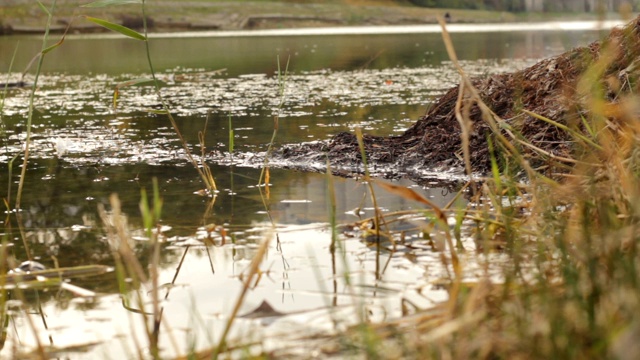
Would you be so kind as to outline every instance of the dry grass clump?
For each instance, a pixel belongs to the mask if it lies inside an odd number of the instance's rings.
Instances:
[[[483,104],[468,86],[466,96],[477,102],[481,116],[475,121],[467,117],[461,126],[485,126],[492,130],[493,141],[488,148],[492,176],[480,184],[470,206],[485,211],[466,214],[477,224],[471,231],[483,253],[498,251],[509,255],[509,260],[502,268],[502,282],[491,281],[488,276],[473,284],[466,284],[456,277],[449,281],[450,300],[436,311],[420,313],[393,323],[369,328],[382,341],[400,346],[403,356],[451,359],[480,358],[528,359],[535,358],[609,358],[632,359],[640,357],[640,261],[638,245],[640,240],[640,123],[638,117],[638,67],[640,60],[640,17],[622,29],[614,30],[602,44],[592,45],[572,88],[565,87],[565,99],[573,99],[573,112],[564,112],[562,121],[548,119],[532,112],[526,114],[532,121],[537,120],[562,135],[572,151],[565,153],[571,170],[552,181],[545,167],[533,169],[526,154],[534,149],[532,140],[513,146],[507,130],[516,133],[517,129],[500,127],[497,133],[489,122],[502,120],[491,111],[491,102]],[[525,171],[528,179],[524,184],[508,172],[499,172],[498,161]]]

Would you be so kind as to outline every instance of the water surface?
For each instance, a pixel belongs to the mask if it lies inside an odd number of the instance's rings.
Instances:
[[[249,292],[232,338],[286,338],[282,333],[314,336],[340,330],[359,320],[382,321],[406,314],[408,300],[416,310],[429,307],[447,298],[446,291],[434,285],[449,274],[431,240],[423,234],[430,221],[427,214],[406,218],[395,212],[420,209],[422,205],[373,187],[381,212],[399,221],[392,223],[397,247],[385,245],[382,252],[366,242],[367,229],[340,227],[338,251],[331,252],[330,199],[335,196],[335,215],[339,224],[351,224],[375,214],[369,188],[359,180],[270,168],[268,189],[258,185],[262,169],[237,160],[265,151],[274,130],[274,118],[279,118],[276,145],[326,139],[338,132],[361,127],[366,133],[381,135],[399,134],[412,124],[438,96],[459,81],[438,33],[391,30],[372,34],[364,32],[313,36],[295,36],[276,32],[237,36],[214,34],[158,36],[151,40],[152,56],[165,97],[192,152],[212,167],[219,191],[215,197],[202,196],[203,183],[189,162],[166,116],[152,111],[159,108],[159,100],[150,86],[121,87],[114,108],[114,92],[118,84],[149,75],[142,43],[115,37],[70,36],[61,47],[46,56],[35,99],[33,139],[22,200],[21,233],[12,206],[19,177],[29,98],[29,89],[11,89],[3,101],[0,159],[5,169],[0,178],[0,193],[10,203],[2,232],[18,262],[32,257],[49,267],[67,267],[91,264],[115,265],[102,221],[97,212],[99,204],[111,210],[110,195],[119,194],[133,246],[146,269],[150,253],[139,207],[141,189],[151,190],[155,178],[163,201],[160,272],[164,313],[161,342],[166,356],[215,345],[238,295],[248,266],[262,241],[269,241],[269,249],[261,267],[262,275]],[[146,344],[142,316],[124,305],[113,272],[102,275],[71,280],[73,284],[99,293],[94,299],[75,297],[65,289],[27,290],[24,294],[41,343],[58,347],[89,345],[82,354],[68,349],[71,358],[132,357]],[[476,77],[521,69],[540,59],[598,39],[599,31],[566,23],[557,28],[517,26],[486,27],[481,33],[451,26],[453,40],[464,69]],[[41,46],[36,36],[0,37],[0,65],[10,81],[36,81],[32,73],[19,74]],[[397,182],[441,206],[464,206],[464,197],[453,201],[464,179],[454,173],[430,172],[421,186],[406,180]],[[13,347],[28,351],[35,347],[33,332],[17,301],[8,303],[7,338],[0,356],[11,359]],[[475,255],[473,240],[462,239],[468,255],[465,261],[467,277],[480,276],[483,257]],[[258,347],[269,351],[289,347],[286,341],[269,341]],[[254,310],[265,300],[277,313],[258,315]],[[150,302],[149,283],[139,288],[147,310]],[[234,154],[229,154],[230,127],[234,137]],[[8,72],[12,52],[18,48],[13,68]],[[278,68],[287,70],[287,77],[277,77]]]

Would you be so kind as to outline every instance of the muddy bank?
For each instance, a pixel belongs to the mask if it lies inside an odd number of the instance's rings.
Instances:
[[[615,29],[604,39],[539,62],[521,71],[471,80],[480,97],[503,123],[501,132],[527,159],[532,166],[550,172],[562,171],[569,168],[571,161],[566,161],[577,156],[574,136],[557,126],[528,115],[524,109],[569,127],[587,136],[582,120],[599,115],[614,124],[624,121],[627,112],[620,111],[627,105],[624,94],[637,93],[638,65],[640,50],[640,16],[623,28]],[[388,175],[411,173],[423,168],[462,168],[464,164],[461,137],[461,127],[456,115],[456,106],[459,96],[459,87],[453,87],[443,96],[411,127],[401,135],[387,137],[363,136],[367,157],[371,164],[391,169]],[[329,141],[287,146],[279,151],[279,156],[294,163],[329,160],[336,167],[362,162],[356,136],[350,133],[339,133]],[[461,96],[460,115],[472,121],[473,125],[469,140],[471,165],[474,171],[485,172],[490,168],[491,158],[487,139],[491,139],[494,145],[498,142],[476,101],[465,91]],[[605,102],[597,115],[592,112],[594,101],[590,101],[591,88],[601,92]],[[502,165],[511,160],[504,150],[497,146],[496,155]],[[507,127],[514,134],[520,134],[529,145],[524,145],[506,132]],[[608,59],[597,73],[594,64],[606,54]],[[588,68],[592,80],[580,82]]]

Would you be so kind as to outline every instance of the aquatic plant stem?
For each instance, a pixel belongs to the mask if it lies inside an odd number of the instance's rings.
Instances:
[[[344,267],[343,275],[345,283],[349,291],[353,293],[351,274],[347,257],[345,245],[339,241],[338,236],[337,209],[337,204],[335,184],[334,181],[330,161],[327,157],[326,161],[327,191],[328,200],[330,208],[329,221],[330,219],[331,241],[330,250],[331,256],[333,283],[333,298],[332,305],[337,306],[338,295],[337,270],[335,254],[336,250],[340,251],[343,269]]]
[[[159,233],[159,222],[161,217],[162,201],[160,198],[157,178],[153,178],[153,207],[149,206],[148,197],[144,188],[141,192],[141,200],[139,205],[143,219],[145,230],[148,237],[151,243],[151,260],[149,266],[149,274],[151,282],[151,293],[153,321],[152,331],[150,333],[150,350],[154,358],[160,358],[158,342],[162,313],[159,303],[159,286],[158,281],[159,275],[158,271],[160,254]]]
[[[34,108],[34,100],[39,78],[41,71],[48,39],[52,18],[52,13],[55,9],[56,4],[56,0],[54,0],[51,7],[51,10],[47,11],[48,16],[40,54],[38,61],[34,81],[30,91],[28,114],[26,127],[27,135],[26,133],[23,163],[16,198],[15,209],[20,209],[21,207],[22,193],[26,176],[26,172],[28,163],[31,138],[32,123]]]
[[[2,115],[3,113],[4,105],[8,90],[9,81],[9,77],[13,68],[13,64],[18,50],[18,46],[16,44],[9,66],[7,70],[7,80],[4,87],[2,96],[0,99],[0,130],[2,137],[6,138],[6,133],[4,128],[4,124]],[[7,216],[5,222],[5,224],[9,225],[10,214],[11,206],[11,193],[13,173],[13,165],[14,161],[19,157],[19,153],[11,158],[8,162],[7,183],[7,197],[5,200],[5,204],[7,212]],[[5,141],[5,151],[9,154],[8,147],[8,141]]]
[[[374,221],[375,232],[377,248],[377,256],[379,256],[380,238],[380,227],[383,222],[386,228],[386,224],[378,206],[377,199],[373,186],[373,182],[370,176],[366,151],[364,144],[362,129],[360,127],[356,127],[355,131],[358,144],[364,169],[364,181],[366,182],[366,186],[368,187],[371,198],[375,216],[373,217]],[[376,271],[376,276],[380,276],[379,275]],[[393,242],[391,238],[389,239]]]
[[[102,204],[98,204],[98,212],[106,228],[108,240],[111,246],[116,266],[116,271],[123,308],[130,312],[142,315],[142,321],[151,351],[153,357],[157,359],[159,356],[157,349],[154,348],[154,329],[150,329],[147,317],[152,316],[155,322],[156,318],[156,313],[149,313],[144,310],[145,305],[139,288],[142,283],[146,283],[148,279],[144,272],[143,268],[132,249],[129,243],[131,240],[127,230],[126,224],[123,220],[123,215],[121,211],[121,203],[116,194],[110,195],[111,213],[108,215]],[[131,307],[128,299],[129,295],[127,278],[132,280],[131,286],[137,290],[132,292],[137,303],[138,309]],[[138,339],[134,337],[139,353]]]
[[[148,36],[148,32],[145,0],[142,0],[141,6],[142,10],[143,29],[145,40],[145,47],[147,60],[150,72],[153,80],[156,93],[165,113],[168,117],[172,126],[182,145],[185,151],[186,156],[196,169],[207,187],[207,190],[212,192],[218,189],[217,188],[214,179],[210,172],[206,173],[198,164],[198,162],[194,159],[186,141],[180,131],[175,119],[169,110],[169,108],[161,93],[159,83],[154,69],[153,62],[151,58],[149,41]],[[202,165],[206,167],[206,163]]]
[[[458,97],[455,106],[455,116],[459,123],[461,128],[461,132],[462,148],[464,157],[465,169],[469,178],[469,180],[473,182],[473,177],[470,158],[470,134],[473,124],[469,117],[463,117],[461,111],[464,94],[464,82],[460,82],[458,93]],[[475,185],[471,187],[475,192]]]
[[[5,150],[9,153],[7,146],[8,142],[6,136],[5,128],[3,120],[3,114],[4,106],[9,87],[11,71],[12,71],[14,62],[18,51],[18,47],[19,43],[18,43],[15,48],[8,67],[7,72],[7,79],[4,85],[2,95],[0,98],[0,134],[5,140]],[[9,188],[8,195],[10,195],[10,186],[11,182],[9,180]],[[6,201],[10,203],[10,198]]]
[[[288,73],[288,69],[290,61],[290,56],[287,60],[285,68],[284,74],[282,73],[280,65],[280,59],[278,55],[276,59],[277,63],[278,74],[279,99],[279,103],[274,116],[274,129],[267,150],[265,154],[264,163],[263,169],[262,169],[258,183],[261,184],[264,178],[268,163],[277,134],[279,126],[279,120],[280,112],[284,104],[285,89],[286,81]]]

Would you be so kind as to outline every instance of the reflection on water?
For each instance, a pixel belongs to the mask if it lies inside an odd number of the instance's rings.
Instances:
[[[152,55],[161,74],[162,88],[193,151],[200,154],[198,133],[204,130],[205,158],[221,160],[212,167],[220,191],[214,199],[197,195],[203,186],[194,169],[184,161],[182,148],[164,116],[146,111],[159,106],[155,93],[145,86],[122,89],[116,110],[112,106],[114,85],[147,73],[141,45],[131,40],[99,38],[69,38],[61,48],[47,55],[37,95],[31,154],[24,190],[21,233],[14,215],[1,221],[3,238],[14,244],[12,254],[20,261],[28,258],[23,238],[34,258],[49,267],[115,263],[97,210],[99,203],[110,209],[109,196],[117,192],[137,256],[146,268],[150,254],[139,206],[141,188],[150,189],[156,177],[164,204],[160,279],[166,328],[161,329],[163,350],[167,356],[215,344],[241,286],[241,279],[261,242],[271,241],[260,275],[240,314],[249,314],[264,301],[287,317],[240,317],[233,335],[247,340],[254,335],[258,340],[294,330],[300,335],[343,328],[345,324],[361,320],[356,309],[363,305],[369,321],[380,321],[402,315],[407,301],[422,309],[446,298],[446,293],[430,284],[448,274],[432,244],[419,230],[429,224],[428,218],[405,218],[398,214],[393,226],[399,231],[395,252],[379,251],[360,241],[358,229],[340,229],[340,252],[330,252],[331,231],[326,227],[332,210],[328,199],[335,193],[337,221],[344,225],[375,214],[367,187],[358,180],[331,178],[335,191],[330,193],[327,175],[271,169],[269,190],[257,186],[261,169],[229,165],[229,123],[235,132],[235,149],[246,154],[264,150],[273,132],[273,114],[280,113],[278,144],[321,139],[360,126],[368,133],[384,135],[401,132],[424,113],[427,104],[458,81],[440,39],[439,33],[310,37],[249,37],[153,38]],[[146,345],[142,317],[124,308],[115,276],[111,273],[72,280],[72,284],[100,293],[96,300],[77,298],[57,288],[24,292],[42,343],[60,347],[98,343],[88,354],[73,353],[72,358],[136,357],[136,348]],[[514,31],[452,34],[465,69],[474,76],[521,69],[537,59],[597,39],[597,32]],[[3,109],[0,160],[6,166],[16,156],[11,175],[5,170],[0,177],[0,195],[12,203],[17,186],[29,91],[17,89],[8,94]],[[16,301],[7,306],[11,321],[1,357],[10,357],[13,346],[29,352],[35,345],[32,328]],[[18,79],[17,69],[22,69],[41,45],[33,37],[1,37],[0,42],[0,68],[7,70],[10,52],[18,45],[18,56],[10,80]],[[406,180],[398,182],[442,207],[452,201],[459,184],[452,178],[443,185],[442,174],[435,174],[433,183],[421,187]],[[384,214],[420,208],[419,204],[375,188],[378,203]],[[277,54],[282,62],[290,56],[284,106],[278,110],[278,84],[275,76]],[[470,258],[465,262],[469,278],[478,274],[472,241],[462,239]],[[149,283],[141,286],[145,305],[150,301]],[[353,286],[347,286],[344,274],[348,269]]]
[[[329,256],[326,231],[317,226],[293,227],[279,234],[279,251],[274,240],[264,261],[264,272],[253,287],[249,298],[242,308],[234,330],[234,337],[242,336],[246,342],[271,337],[271,345],[265,344],[267,350],[287,340],[277,337],[295,329],[296,337],[333,331],[334,323],[340,328],[358,321],[358,311],[366,311],[368,320],[375,321],[396,318],[402,314],[403,300],[410,299],[416,306],[429,307],[446,298],[446,291],[423,289],[422,280],[439,276],[437,254],[423,258],[420,267],[405,258],[386,253],[377,260],[386,268],[381,277],[375,278],[376,260],[374,252],[355,240],[344,241],[347,263]],[[241,286],[240,276],[246,268],[252,253],[251,246],[240,244],[232,247],[196,247],[165,250],[185,259],[182,268],[164,268],[160,274],[160,284],[170,284],[175,277],[175,285],[162,289],[164,321],[172,327],[162,331],[165,356],[188,351],[190,347],[201,348],[214,345]],[[144,329],[138,315],[124,309],[118,296],[104,295],[98,303],[69,298],[46,302],[42,310],[47,316],[47,324],[54,345],[61,347],[98,342],[89,354],[72,353],[72,358],[114,357],[123,355],[127,358],[135,357],[135,348],[131,341],[134,335],[144,344]],[[11,318],[19,331],[16,337],[12,332],[6,345],[9,349],[19,338],[20,346],[26,347],[34,344],[33,335],[22,317]],[[284,317],[242,317],[253,312],[264,300],[278,312],[292,315]],[[42,323],[37,323],[41,343],[48,344],[47,332]],[[346,286],[342,271],[350,269],[352,287]],[[171,336],[181,340],[176,349],[171,344]],[[261,237],[270,236],[261,231]]]
[[[176,277],[175,284],[165,289],[169,294],[163,304],[165,318],[180,338],[191,335],[202,346],[210,345],[206,332],[218,333],[241,286],[240,275],[245,272],[259,242],[271,238],[271,247],[263,264],[263,275],[243,308],[243,314],[266,300],[279,312],[298,314],[292,319],[283,320],[285,330],[292,320],[309,333],[330,327],[331,307],[341,311],[358,305],[341,275],[347,268],[355,282],[356,295],[367,297],[366,306],[378,320],[400,316],[402,299],[409,297],[422,306],[430,306],[445,296],[443,290],[425,291],[422,281],[428,268],[430,277],[444,277],[438,255],[424,242],[425,251],[406,257],[401,253],[385,253],[382,258],[356,238],[343,240],[347,264],[340,258],[330,258],[329,245],[326,175],[272,170],[269,209],[277,227],[272,227],[256,185],[259,174],[257,169],[214,169],[221,191],[211,210],[207,211],[210,200],[192,194],[201,187],[194,173],[183,168],[140,165],[121,168],[107,167],[99,171],[58,167],[56,175],[25,188],[25,203],[31,204],[23,213],[27,239],[39,261],[52,268],[55,258],[62,267],[95,263],[113,265],[113,259],[96,212],[97,203],[108,205],[108,194],[119,193],[133,239],[144,239],[138,207],[140,187],[149,187],[153,176],[158,177],[161,193],[166,204],[163,224],[170,226],[163,234],[165,246],[162,252],[160,284],[169,284]],[[70,298],[68,293],[49,292],[39,297],[56,347],[101,342],[94,351],[107,351],[120,341],[116,335],[124,328],[134,327],[139,335],[143,334],[140,321],[132,320],[117,295],[118,287],[111,273],[98,277],[74,280],[75,285],[104,294],[98,302]],[[354,180],[334,178],[338,221],[344,222],[357,220],[352,211],[359,207],[362,218],[374,215],[371,202],[363,185]],[[416,204],[378,190],[378,201],[384,206],[383,212],[415,208]],[[453,198],[454,194],[443,188],[422,189],[403,182],[442,206]],[[240,320],[238,331],[260,331],[259,321]],[[143,263],[149,260],[145,241],[137,241],[136,252]],[[214,223],[223,225],[227,233],[227,245],[222,245],[214,227]],[[34,344],[31,333],[25,330],[18,335],[22,345]],[[27,328],[26,321],[19,316],[15,319],[18,330]],[[204,247],[205,238],[215,238],[216,247]],[[346,324],[357,320],[352,313],[343,319]],[[41,341],[47,343],[47,330],[41,328]],[[32,176],[47,173],[47,168],[33,172]],[[27,256],[18,249],[15,254],[19,259]],[[194,321],[212,326],[193,326]],[[176,265],[184,256],[184,265]],[[179,351],[188,350],[185,344]]]
[[[443,276],[437,253],[427,250],[421,255],[420,266],[414,266],[418,253],[409,258],[400,253],[384,255],[383,259],[376,259],[375,252],[356,238],[343,241],[349,264],[333,269],[329,251],[329,241],[326,175],[272,169],[268,215],[257,185],[259,169],[214,167],[220,193],[210,209],[211,199],[194,195],[202,186],[191,168],[140,164],[126,166],[78,167],[60,166],[56,160],[34,161],[30,177],[40,180],[27,182],[23,203],[28,204],[22,214],[26,231],[26,240],[39,261],[49,267],[94,264],[115,265],[96,210],[99,203],[109,207],[108,197],[112,193],[119,194],[131,236],[136,240],[136,255],[145,264],[149,256],[138,208],[141,188],[151,188],[151,178],[156,177],[165,204],[163,224],[169,226],[162,236],[166,241],[162,253],[160,283],[167,284],[177,275],[176,285],[166,288],[171,293],[164,304],[166,321],[183,337],[185,329],[203,346],[210,345],[206,330],[218,334],[241,285],[239,275],[245,272],[258,244],[265,239],[272,239],[271,249],[263,264],[264,276],[252,291],[243,312],[248,312],[264,299],[282,313],[314,310],[312,314],[297,313],[298,327],[307,324],[306,331],[318,331],[330,327],[327,296],[341,312],[357,304],[339,276],[347,266],[369,301],[367,306],[381,319],[399,316],[404,296],[416,296],[423,306],[430,306],[445,295],[441,290],[416,293],[426,268],[431,268],[430,276]],[[143,329],[138,321],[130,319],[118,296],[118,285],[112,273],[96,277],[73,280],[73,284],[103,294],[98,302],[72,298],[69,293],[52,291],[39,295],[55,345],[61,346],[100,342],[94,351],[105,351],[121,341],[116,335],[130,323],[142,337]],[[338,222],[343,223],[357,220],[354,209],[364,218],[374,215],[366,187],[356,180],[334,178]],[[377,189],[378,198],[384,213],[415,208],[419,205]],[[443,207],[455,194],[444,188],[420,188],[406,181],[399,184],[411,187]],[[25,330],[18,333],[22,345],[34,344],[31,333]],[[261,331],[255,322],[241,319],[239,331],[247,327]],[[191,328],[194,316],[214,327]],[[215,224],[226,228],[226,245],[222,245]],[[15,326],[19,329],[29,328],[23,318],[17,315]],[[26,259],[24,249],[17,244],[14,254],[19,259]],[[205,247],[204,243],[211,237],[218,246]],[[45,329],[41,329],[42,342],[48,342]],[[381,289],[368,288],[374,279]],[[269,225],[270,216],[276,222],[276,229]],[[376,280],[380,267],[387,267]],[[343,321],[354,321],[353,313]],[[184,265],[176,266],[185,255]],[[408,222],[397,226],[416,226]],[[278,233],[278,243],[272,238]],[[9,336],[10,342],[19,339]]]
[[[276,58],[283,60],[290,58],[290,69],[294,72],[330,69],[337,71],[363,68],[382,69],[393,67],[417,67],[449,60],[440,33],[419,33],[385,34],[377,27],[378,35],[292,36],[267,36],[160,38],[153,39],[150,44],[155,68],[160,71],[172,70],[177,66],[208,71],[225,69],[230,76],[259,73],[272,75],[277,69]],[[466,60],[489,59],[541,58],[567,50],[579,44],[584,45],[598,38],[598,26],[595,22],[590,29],[584,28],[579,31],[565,31],[553,24],[543,24],[533,29],[525,30],[531,24],[519,24],[518,28],[524,31],[511,31],[513,24],[490,25],[490,32],[477,31],[478,25],[457,25],[452,29],[468,27],[472,32],[451,34],[460,59]],[[47,72],[62,72],[74,74],[98,74],[145,73],[148,67],[143,46],[132,39],[100,37],[95,38],[69,37],[61,48],[47,54],[43,70]],[[40,37],[31,36],[0,37],[0,54],[11,54],[18,48],[12,71],[22,71],[41,47]],[[0,69],[8,71],[11,56],[0,56]]]

